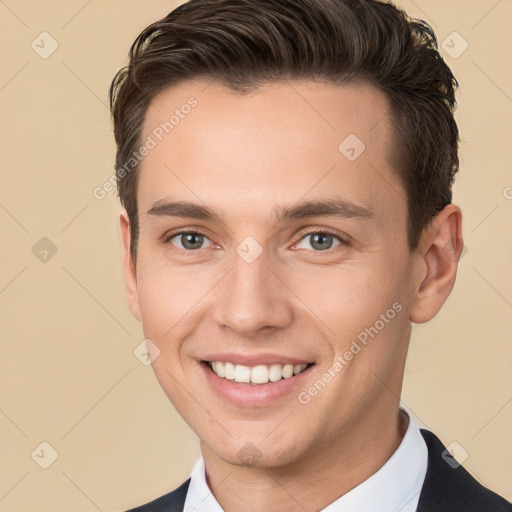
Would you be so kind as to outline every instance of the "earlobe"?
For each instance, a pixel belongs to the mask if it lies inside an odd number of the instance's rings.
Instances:
[[[136,268],[130,251],[131,235],[130,222],[127,214],[125,210],[122,210],[119,217],[120,225],[120,232],[123,249],[123,270],[125,281],[128,303],[130,309],[135,318],[141,321],[141,317],[139,300],[136,273]]]
[[[415,289],[414,296],[410,311],[410,321],[417,323],[423,323],[428,321],[436,315],[448,297],[454,285],[459,259],[463,248],[462,227],[462,214],[460,209],[457,205],[449,204],[438,214],[431,224],[423,233],[418,250],[418,256],[421,260],[421,269],[418,276],[418,283]]]

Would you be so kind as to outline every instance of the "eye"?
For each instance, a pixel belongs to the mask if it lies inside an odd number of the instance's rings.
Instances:
[[[301,247],[298,245],[296,246],[307,250],[311,250],[310,247],[316,252],[328,251],[330,249],[341,245],[345,246],[349,244],[337,234],[324,230],[317,230],[315,231],[311,231],[302,236],[299,243],[300,244],[304,242],[311,245],[308,247]],[[338,243],[335,243],[337,239]]]
[[[309,250],[316,252],[321,252],[328,251],[339,246],[347,246],[348,244],[339,234],[323,229],[308,232],[302,235],[298,243],[293,247]],[[202,249],[205,241],[208,241],[211,247],[212,243],[206,235],[198,231],[192,230],[183,230],[171,234],[165,238],[165,243],[169,243],[175,247],[184,251],[196,251]],[[309,244],[309,247],[300,246],[304,243]]]
[[[187,251],[192,251],[200,249],[205,240],[210,240],[203,233],[196,231],[186,230],[188,231],[182,231],[173,234],[166,238],[165,242],[170,243],[174,246],[180,249]]]

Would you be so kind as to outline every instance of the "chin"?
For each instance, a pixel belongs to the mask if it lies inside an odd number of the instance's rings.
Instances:
[[[245,436],[245,440],[229,439],[225,439],[221,442],[207,443],[212,451],[222,460],[230,465],[247,467],[262,468],[277,468],[290,464],[299,460],[305,455],[304,451],[293,438],[289,439],[287,444],[283,446],[264,438],[249,440]]]

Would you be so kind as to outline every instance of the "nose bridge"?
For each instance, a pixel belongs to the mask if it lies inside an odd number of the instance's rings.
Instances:
[[[216,313],[215,318],[219,325],[227,326],[240,334],[248,336],[256,334],[262,327],[284,327],[292,320],[292,313],[286,288],[278,278],[268,255],[251,240],[246,240],[237,247],[232,260],[232,268],[223,281],[221,293],[217,296]]]

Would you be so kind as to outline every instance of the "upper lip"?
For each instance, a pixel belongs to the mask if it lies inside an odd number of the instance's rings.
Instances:
[[[251,355],[231,353],[213,353],[205,356],[204,361],[211,361],[230,362],[236,364],[248,366],[280,364],[290,364],[296,365],[299,364],[306,364],[314,362],[310,359],[305,359],[279,354],[264,353]]]

